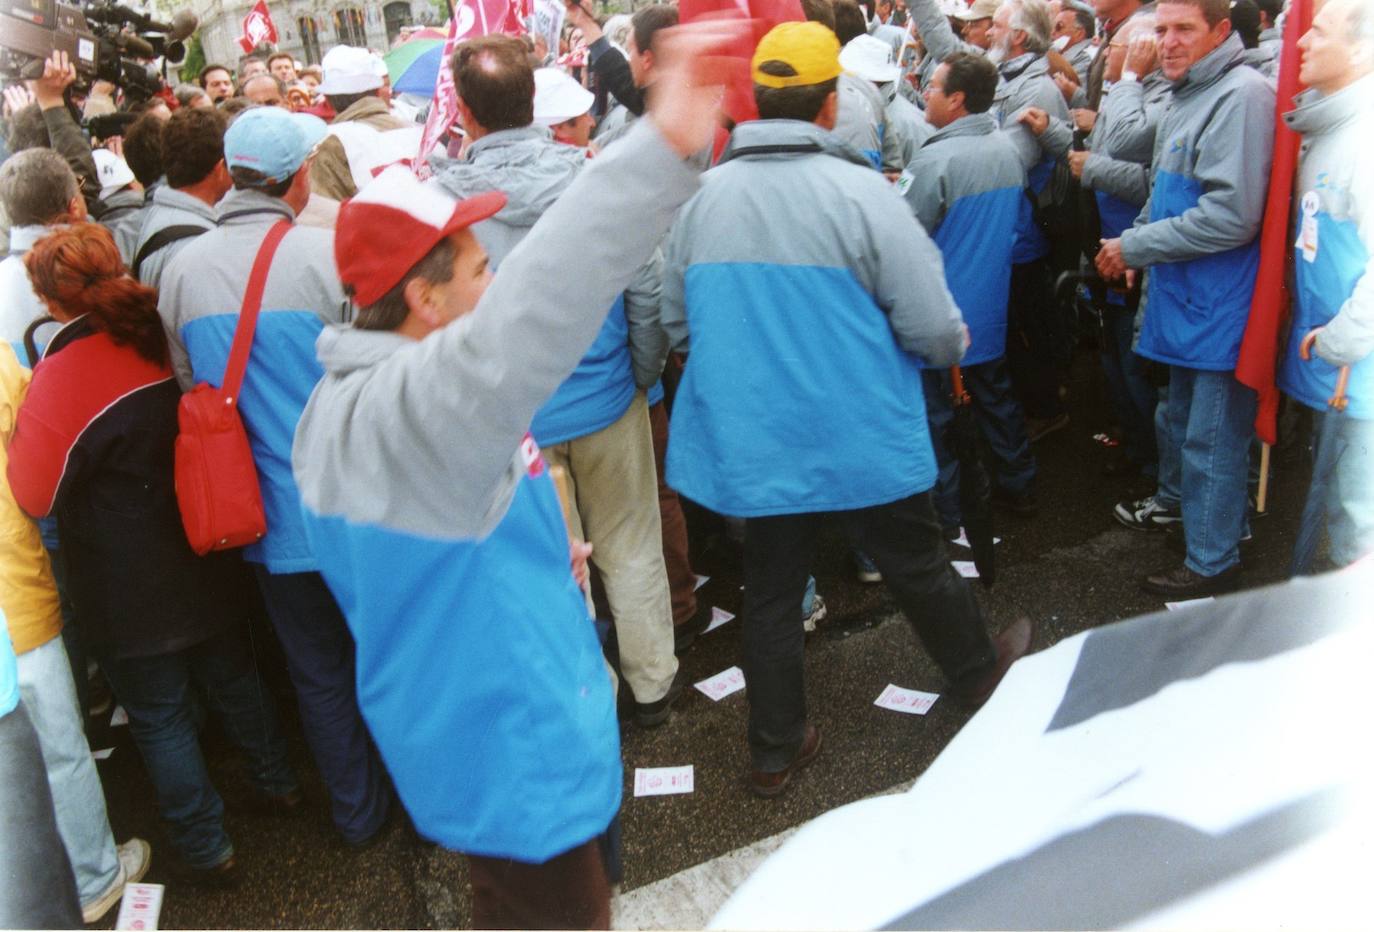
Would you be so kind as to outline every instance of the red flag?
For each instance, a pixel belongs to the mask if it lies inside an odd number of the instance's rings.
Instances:
[[[1288,312],[1290,296],[1285,285],[1292,243],[1290,209],[1300,139],[1286,124],[1282,116],[1294,108],[1294,97],[1303,89],[1299,80],[1300,54],[1296,41],[1308,30],[1312,16],[1312,0],[1290,0],[1278,70],[1273,161],[1263,226],[1260,235],[1260,263],[1250,312],[1235,371],[1237,380],[1258,391],[1259,401],[1253,429],[1263,442],[1273,445],[1277,440],[1277,414],[1279,398],[1276,379],[1280,342]]]
[[[457,101],[456,88],[451,67],[452,52],[459,38],[460,16],[454,15],[450,20],[434,94],[421,139],[420,149],[412,165],[415,174],[422,180],[427,178],[432,174],[426,159],[444,134],[457,118]],[[465,5],[463,9],[471,9]]]
[[[681,0],[679,5],[681,21],[686,24],[702,18],[736,17],[753,20],[753,30],[743,34],[739,41],[724,51],[721,56],[723,62],[729,62],[732,78],[726,88],[723,110],[736,123],[756,119],[758,115],[753,96],[753,84],[750,72],[750,61],[759,40],[779,22],[804,20],[804,16],[799,0]]]
[[[264,44],[275,46],[278,40],[278,34],[265,0],[258,0],[242,21],[242,35],[238,40],[246,55],[252,53],[255,49]]]

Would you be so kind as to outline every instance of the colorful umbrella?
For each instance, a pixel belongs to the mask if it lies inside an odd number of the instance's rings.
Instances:
[[[428,97],[433,95],[438,75],[445,40],[441,35],[438,39],[413,37],[390,51],[384,57],[394,93],[413,93]]]

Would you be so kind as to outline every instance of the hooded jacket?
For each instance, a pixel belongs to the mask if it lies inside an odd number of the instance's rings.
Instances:
[[[200,227],[207,232],[216,226],[215,208],[196,197],[162,184],[152,193],[133,247],[131,259],[137,256],[147,242],[160,231],[175,226]],[[155,289],[160,286],[162,272],[173,256],[189,243],[189,239],[180,239],[170,243],[144,257],[139,269],[139,280]]]
[[[963,323],[946,285],[940,254],[893,187],[856,152],[816,125],[786,119],[741,123],[701,191],[680,213],[664,253],[663,320],[674,346],[691,350],[674,403],[666,468],[669,486],[722,514],[745,517],[855,509],[896,501],[931,488],[936,475],[921,386],[920,361],[947,367],[963,355]]]
[[[1368,168],[1369,146],[1374,140],[1374,75],[1366,76],[1329,97],[1311,89],[1297,99],[1297,108],[1284,116],[1289,126],[1303,137],[1295,198],[1299,206],[1294,230],[1295,300],[1287,351],[1278,374],[1279,387],[1307,406],[1323,411],[1334,392],[1339,366],[1350,365],[1347,415],[1363,419],[1374,418],[1374,231],[1374,176]],[[1297,349],[1309,330],[1323,328],[1316,341],[1314,359],[1302,362]]]
[[[1091,151],[1083,165],[1082,184],[1095,192],[1103,238],[1115,238],[1134,223],[1149,195],[1149,169],[1153,156],[1155,137],[1159,122],[1169,105],[1173,85],[1156,69],[1138,81],[1117,82],[1106,95],[1089,140]]]
[[[131,264],[134,256],[134,245],[139,233],[146,207],[144,191],[124,188],[101,200],[99,204],[98,221],[110,230],[125,265]]]
[[[37,366],[8,445],[7,475],[14,498],[35,519],[54,513],[70,573],[66,585],[82,627],[82,639],[98,653],[134,657],[167,654],[206,640],[232,623],[236,609],[231,587],[233,554],[196,557],[186,540],[174,491],[173,458],[180,393],[170,368],[147,360],[95,328],[87,315],[66,323],[49,342]]]
[[[1016,232],[1031,208],[1024,194],[1025,174],[1018,156],[987,113],[967,115],[934,132],[896,183],[919,222],[941,250],[947,285],[970,331],[971,343],[960,363],[966,366],[990,361],[1005,356],[1008,296]]]
[[[335,265],[333,232],[296,225],[281,241],[267,280],[238,408],[247,430],[259,476],[268,529],[263,540],[244,549],[245,559],[264,564],[271,573],[313,572],[316,565],[303,531],[299,496],[290,468],[291,445],[300,412],[323,371],[315,355],[314,342],[326,323],[342,322],[349,314]],[[268,229],[280,219],[293,220],[293,211],[284,201],[253,190],[232,190],[217,206],[217,228],[187,242],[162,272],[159,311],[167,331],[173,366],[183,390],[200,381],[221,386],[251,267]]]
[[[454,850],[539,863],[603,833],[619,807],[622,772],[612,691],[586,603],[570,571],[567,533],[553,483],[527,430],[530,418],[582,358],[612,303],[661,238],[677,209],[696,188],[697,172],[668,148],[649,119],[581,174],[505,262],[473,311],[417,342],[394,333],[330,328],[320,335],[319,353],[328,371],[302,416],[292,457],[312,542],[357,643],[358,703],[405,806],[422,834]]]
[[[1275,90],[1263,77],[1243,64],[1243,44],[1233,34],[1173,84],[1172,101],[1156,132],[1150,197],[1132,228],[1121,233],[1121,251],[1128,267],[1147,270],[1142,298],[1143,320],[1136,352],[1159,362],[1204,370],[1222,371],[1234,369],[1252,298],[1259,258],[1258,233],[1262,222],[1272,155]]]
[[[530,430],[539,444],[549,446],[599,431],[617,421],[628,409],[637,387],[646,388],[656,382],[666,359],[667,345],[659,320],[659,283],[662,259],[655,253],[623,295],[617,296],[597,338],[577,368],[536,415]],[[545,128],[530,126],[487,134],[472,144],[463,160],[434,159],[439,183],[460,199],[495,189],[507,195],[507,205],[494,216],[471,229],[487,251],[495,271],[567,188],[588,162],[584,150],[555,142]]]

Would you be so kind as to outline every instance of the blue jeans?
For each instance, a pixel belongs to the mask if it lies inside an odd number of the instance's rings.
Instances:
[[[1028,490],[1036,475],[1036,464],[1030,449],[1022,409],[1014,394],[1005,359],[997,359],[961,368],[965,388],[972,398],[976,422],[992,458],[993,486],[1018,495]],[[932,443],[939,468],[933,499],[942,525],[948,530],[962,525],[959,501],[959,462],[944,442],[944,433],[954,416],[951,375],[949,370],[923,370],[923,387]]]
[[[286,744],[278,729],[272,699],[256,674],[253,658],[239,632],[228,631],[187,649],[159,656],[128,658],[100,657],[101,665],[113,690],[129,716],[129,726],[155,789],[159,811],[174,847],[187,866],[203,869],[219,865],[234,852],[223,826],[223,803],[211,782],[199,744],[189,693],[193,678],[200,685],[230,739],[244,751],[253,783],[266,794],[283,795],[299,786],[286,758]]]
[[[1180,508],[1181,492],[1181,466],[1179,445],[1174,443],[1171,436],[1169,393],[1168,386],[1158,388],[1158,398],[1154,411],[1154,425],[1158,458],[1157,485],[1154,497],[1159,506],[1174,510]]]
[[[1304,513],[1304,522],[1319,522],[1323,510],[1329,539],[1329,556],[1336,566],[1345,566],[1374,551],[1374,421],[1357,419],[1328,410],[1315,413],[1312,450],[1315,462],[1312,480]],[[1307,566],[1298,564],[1296,552],[1292,573],[1306,572]]]
[[[370,839],[384,825],[392,800],[390,781],[358,708],[356,690],[355,645],[339,607],[319,573],[271,574],[262,565],[253,565],[265,605],[286,658],[288,669],[297,697],[303,731],[330,796],[332,820],[346,842],[359,843]]]
[[[1133,351],[1134,314],[1128,307],[1108,304],[1102,311],[1104,345],[1100,354],[1108,389],[1109,399],[1123,431],[1123,452],[1129,461],[1139,466],[1145,475],[1155,475],[1158,456],[1153,421],[1157,398],[1156,390],[1145,377],[1145,361]]]
[[[1170,441],[1180,453],[1181,505],[1187,551],[1185,566],[1202,576],[1214,576],[1239,564],[1239,542],[1246,528],[1249,448],[1256,405],[1256,393],[1238,382],[1231,371],[1206,371],[1172,365],[1169,392]]]

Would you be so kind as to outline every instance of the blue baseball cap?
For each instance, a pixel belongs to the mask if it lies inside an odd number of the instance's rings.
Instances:
[[[235,118],[224,136],[225,165],[230,168],[240,167],[258,171],[265,176],[264,184],[283,182],[294,175],[315,148],[327,136],[327,125],[319,118],[308,114],[292,113],[277,106],[261,106],[244,111]]]

